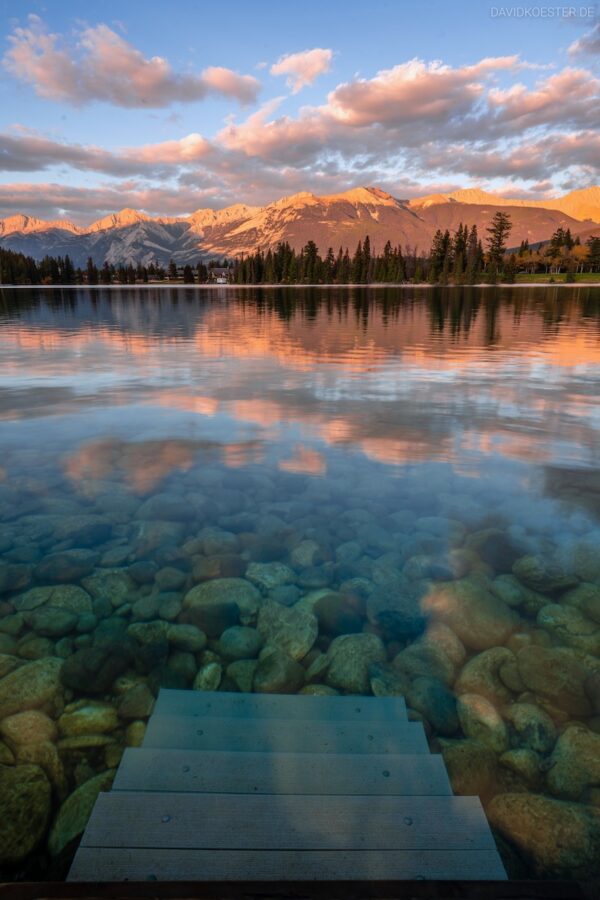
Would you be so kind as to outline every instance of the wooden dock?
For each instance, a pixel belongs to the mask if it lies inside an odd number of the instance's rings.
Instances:
[[[390,882],[403,880],[504,880],[506,875],[478,797],[453,797],[442,757],[430,754],[422,725],[408,721],[403,698],[291,696],[162,690],[150,719],[142,748],[126,750],[111,792],[99,796],[69,874],[69,882],[177,881],[214,882]]]

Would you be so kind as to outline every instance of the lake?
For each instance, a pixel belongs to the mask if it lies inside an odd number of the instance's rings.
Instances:
[[[63,878],[96,794],[107,789],[125,746],[139,746],[159,686],[203,690],[404,695],[412,717],[424,723],[432,752],[442,752],[456,793],[480,795],[511,877],[585,877],[599,874],[600,798],[600,288],[152,288],[0,289],[0,861],[4,878]]]

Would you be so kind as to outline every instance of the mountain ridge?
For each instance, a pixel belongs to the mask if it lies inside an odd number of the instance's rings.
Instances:
[[[237,203],[219,210],[201,208],[187,216],[157,217],[127,207],[84,226],[78,226],[65,220],[46,221],[20,213],[0,220],[0,246],[19,251],[39,259],[46,255],[69,255],[76,265],[84,265],[89,255],[100,265],[105,261],[114,264],[166,264],[171,258],[180,264],[193,263],[211,256],[236,256],[275,246],[281,241],[288,241],[297,251],[311,239],[326,254],[328,247],[352,249],[369,234],[373,252],[381,252],[386,241],[426,251],[437,228],[455,230],[459,224],[476,225],[482,237],[494,213],[500,209],[510,213],[513,224],[510,240],[512,246],[524,240],[534,243],[548,239],[557,228],[570,228],[573,234],[587,233],[600,222],[600,186],[570,192],[554,200],[528,201],[506,198],[471,188],[412,199],[400,199],[377,187],[362,186],[345,192],[319,196],[310,192],[299,192],[260,207]],[[568,211],[591,213],[595,218],[576,218]]]

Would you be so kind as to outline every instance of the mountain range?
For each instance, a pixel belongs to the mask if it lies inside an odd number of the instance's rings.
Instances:
[[[510,214],[512,222],[510,245],[517,246],[526,238],[531,244],[547,240],[558,227],[567,228],[584,240],[592,234],[600,234],[600,186],[593,186],[553,199],[535,201],[506,198],[477,189],[467,189],[408,200],[399,199],[376,187],[361,187],[342,193],[319,196],[306,192],[283,198],[263,207],[236,204],[219,210],[200,209],[186,217],[152,217],[140,211],[125,209],[105,217],[85,227],[63,220],[46,221],[18,213],[0,221],[0,246],[27,254],[35,258],[69,255],[76,266],[84,266],[90,255],[97,264],[167,264],[171,258],[181,265],[218,256],[234,256],[276,246],[280,241],[287,241],[297,250],[312,239],[324,254],[330,245],[336,251],[341,246],[353,252],[357,242],[369,235],[373,252],[380,252],[388,239],[395,245],[428,250],[436,229],[455,231],[459,224],[476,225],[482,237],[495,212],[502,209]]]

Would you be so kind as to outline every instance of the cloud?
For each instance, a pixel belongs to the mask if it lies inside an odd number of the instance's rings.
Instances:
[[[127,148],[114,152],[93,146],[56,141],[34,132],[19,129],[13,134],[0,132],[0,171],[41,171],[56,166],[65,166],[82,171],[91,171],[113,176],[164,174],[167,168],[194,165],[210,153],[210,143],[198,133],[191,134],[181,139],[145,145],[135,148]]]
[[[600,53],[600,22],[597,22],[592,28],[569,46],[568,51],[569,55],[573,56],[584,55],[594,55]]]
[[[500,147],[491,141],[487,145],[471,146],[464,144],[431,144],[423,149],[421,164],[428,169],[446,172],[465,173],[476,179],[491,179],[502,177],[532,181],[538,181],[577,167],[580,181],[589,181],[597,176],[600,156],[600,135],[592,130],[574,133],[555,133],[534,141],[523,140]],[[543,190],[547,192],[549,186],[546,179]]]
[[[421,120],[439,124],[468,113],[483,95],[485,88],[482,80],[495,71],[514,68],[518,62],[518,57],[485,58],[475,65],[453,68],[438,61],[428,63],[414,59],[378,73],[371,79],[359,79],[339,85],[329,94],[327,109],[335,119],[348,125],[361,127],[372,124],[399,125]]]
[[[533,85],[517,82],[513,71],[533,68],[515,57],[496,57],[457,67],[413,59],[376,73],[370,78],[355,78],[332,89],[321,105],[302,105],[295,114],[281,115],[282,97],[273,98],[246,116],[229,116],[215,135],[206,136],[196,132],[177,139],[113,149],[65,142],[22,128],[0,134],[0,170],[29,172],[52,170],[51,181],[60,166],[120,179],[118,189],[107,185],[72,195],[75,211],[89,204],[90,218],[127,204],[159,212],[189,211],[200,205],[216,207],[242,201],[261,205],[296,192],[333,193],[358,185],[376,184],[400,197],[416,196],[449,182],[483,181],[494,189],[499,178],[513,181],[513,191],[546,191],[568,184],[588,185],[599,176],[600,148],[596,113],[600,96],[600,80],[587,69],[571,66],[541,77]],[[203,77],[213,90],[229,91],[230,70],[217,67],[205,70]],[[22,199],[13,209],[33,212],[46,202],[36,186],[26,200],[34,205],[30,210]],[[62,208],[56,184],[49,199],[50,207]]]
[[[488,96],[488,107],[503,131],[507,125],[520,130],[559,123],[573,125],[579,127],[596,126],[600,101],[600,81],[588,70],[568,67],[538,83],[532,91],[521,84],[515,84],[506,90],[494,89],[490,90]]]
[[[193,209],[203,206],[221,205],[222,198],[214,186],[202,189],[189,187],[184,190],[177,187],[168,188],[145,185],[133,180],[93,188],[68,186],[53,182],[38,184],[20,183],[0,184],[0,217],[8,216],[19,210],[26,210],[28,214],[51,219],[66,217],[80,224],[88,224],[94,220],[124,207],[129,207],[143,210],[152,215],[186,215]]]
[[[270,73],[276,76],[287,75],[286,83],[296,95],[303,87],[313,84],[317,77],[329,71],[333,57],[333,50],[324,48],[315,48],[310,50],[284,55],[270,67]]]
[[[79,106],[95,101],[101,101],[128,108],[143,107],[164,107],[176,102],[187,103],[201,100],[209,94],[217,94],[245,103],[254,102],[260,89],[260,82],[251,75],[241,75],[229,69],[218,67],[209,67],[199,74],[175,73],[163,57],[145,58],[141,52],[105,24],[81,29],[74,45],[68,45],[63,36],[49,33],[39,16],[30,15],[27,27],[16,27],[9,37],[10,47],[3,59],[4,67],[18,79],[32,85],[39,95],[46,98]]]

